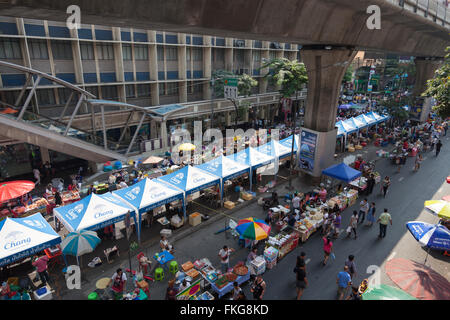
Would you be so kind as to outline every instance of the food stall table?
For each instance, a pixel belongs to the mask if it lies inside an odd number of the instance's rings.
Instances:
[[[157,258],[156,254],[153,258],[165,269],[167,269],[167,262],[174,260],[174,256],[169,252],[167,251],[163,251],[159,253]]]
[[[218,294],[219,298],[223,297],[223,296],[233,290],[233,282],[229,282],[223,287],[219,289],[215,284],[216,283],[212,282],[205,277],[203,278],[211,284],[211,288]],[[242,276],[238,276],[235,281],[240,285],[241,284],[249,280],[250,280],[250,270],[246,275]]]
[[[99,279],[96,283],[96,287],[99,291],[100,289],[100,297],[103,299],[108,299],[107,294],[106,287],[107,289],[110,279],[111,278],[105,278],[107,277]]]
[[[356,188],[359,191],[364,191],[367,187],[367,179],[364,177],[360,177],[350,182],[349,184],[352,188]]]

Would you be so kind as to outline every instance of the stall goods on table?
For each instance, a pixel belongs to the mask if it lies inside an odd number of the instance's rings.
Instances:
[[[273,247],[277,249],[278,251],[278,258],[277,256],[278,261],[284,257],[285,255],[293,250],[297,247],[299,239],[299,234],[295,232],[294,232],[290,234],[281,233],[277,235],[274,237],[269,237],[268,241],[266,242],[266,246],[269,247]]]
[[[266,261],[266,267],[267,269],[271,269],[276,266],[278,257],[279,250],[273,247],[274,246],[268,246],[264,251],[264,258]]]
[[[330,198],[327,202],[328,207],[333,209],[336,203],[341,211],[347,208],[347,204],[348,198],[346,197],[341,193],[334,197]]]
[[[306,212],[306,217],[296,222],[294,227],[297,234],[298,233],[300,238],[302,242],[305,242],[319,227],[323,225],[323,207],[315,209],[312,208]]]
[[[109,185],[105,183],[101,183],[103,184],[94,185],[94,189],[97,194],[103,194],[109,192]]]
[[[362,176],[350,182],[349,185],[354,188],[356,188],[359,190],[363,190],[367,188],[367,178],[366,178]]]
[[[47,200],[45,198],[41,198],[36,200],[31,204],[26,206],[23,215],[28,215],[33,214],[39,212],[45,214],[46,212],[47,205],[49,204]]]
[[[61,197],[64,204],[68,204],[80,200],[81,198],[78,191],[64,191],[63,193],[62,191]],[[47,197],[47,201],[51,204],[55,204],[55,199],[54,195],[50,195],[48,196]]]

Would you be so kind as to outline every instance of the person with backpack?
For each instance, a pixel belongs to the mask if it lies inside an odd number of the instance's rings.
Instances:
[[[331,253],[332,253],[333,243],[331,240],[332,239],[328,236],[329,237],[323,237],[323,243],[324,257],[323,266],[325,266],[328,260]]]

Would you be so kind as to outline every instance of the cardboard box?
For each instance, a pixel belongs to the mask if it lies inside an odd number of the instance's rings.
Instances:
[[[228,209],[233,209],[235,206],[234,202],[230,201],[226,201],[224,204],[224,207]]]
[[[191,226],[195,226],[201,223],[201,217],[200,213],[196,212],[189,216],[189,223]]]
[[[187,262],[181,265],[183,271],[186,272],[187,272],[192,269],[194,268],[194,264],[190,261]]]
[[[243,199],[247,201],[252,200],[253,198],[253,196],[252,195],[247,193],[243,193],[242,196]]]

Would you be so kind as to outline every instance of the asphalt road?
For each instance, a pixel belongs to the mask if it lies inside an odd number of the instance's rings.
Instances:
[[[379,266],[381,283],[394,285],[385,273],[384,264],[388,259],[402,257],[420,262],[424,261],[426,253],[409,233],[405,225],[407,221],[418,220],[435,223],[439,219],[424,210],[424,200],[437,199],[450,193],[450,184],[445,184],[445,178],[450,175],[450,134],[442,139],[443,145],[440,155],[436,158],[433,152],[425,153],[421,169],[415,173],[411,170],[415,161],[410,157],[400,173],[396,173],[396,168],[386,159],[378,159],[376,169],[383,176],[390,175],[392,183],[385,200],[378,191],[381,185],[377,184],[372,195],[368,197],[369,202],[375,201],[378,217],[385,207],[393,217],[393,226],[388,226],[386,238],[378,240],[379,227],[375,224],[371,228],[359,225],[357,241],[341,235],[335,242],[334,249],[336,260],[329,260],[328,266],[322,266],[323,255],[321,235],[317,232],[311,236],[309,240],[284,257],[274,269],[266,271],[263,276],[267,283],[267,289],[264,299],[291,300],[296,298],[294,267],[297,255],[302,251],[306,251],[307,275],[310,285],[305,289],[302,299],[311,300],[319,300],[336,299],[336,276],[341,270],[348,255],[354,254],[357,268],[357,274],[353,282],[358,285],[364,278],[368,278],[372,273],[367,273],[368,266]],[[220,267],[218,252],[225,244],[237,250],[230,259],[230,266],[239,261],[245,261],[249,249],[238,248],[237,241],[224,233],[214,234],[224,227],[227,219],[221,219],[173,243],[176,249],[175,257],[179,264],[207,257],[216,267]],[[73,290],[60,298],[64,299],[86,299],[88,294],[95,289],[95,281],[102,277],[111,277],[117,267],[128,268],[128,259],[110,265],[109,270],[101,270],[102,275],[85,275],[81,290]],[[426,263],[446,278],[450,279],[449,266],[450,258],[442,256],[439,252],[432,252]],[[233,214],[234,219],[249,217],[265,218],[266,214],[258,204],[253,203]],[[155,282],[150,285],[151,300],[164,300],[168,277],[167,273],[163,282]],[[342,227],[347,227],[352,211],[359,209],[359,198],[356,205],[344,210]],[[145,250],[152,255],[159,249],[156,243]],[[299,179],[293,183],[297,190],[308,191],[301,187],[303,182]],[[242,286],[247,297],[251,298],[249,283]],[[284,195],[286,191],[282,185],[277,187],[279,195]],[[136,257],[132,257],[133,268],[137,267]],[[126,284],[129,289],[133,287],[131,281]],[[258,253],[262,255],[262,247]]]

